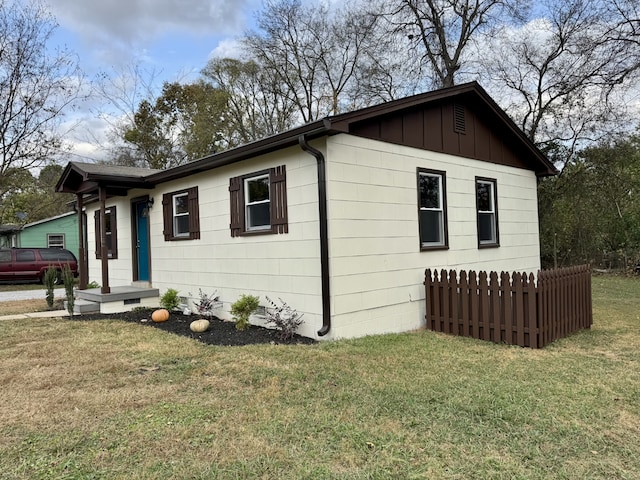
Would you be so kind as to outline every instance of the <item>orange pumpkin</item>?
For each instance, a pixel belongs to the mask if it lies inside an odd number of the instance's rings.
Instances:
[[[159,309],[154,311],[151,317],[152,321],[157,323],[167,321],[169,318],[169,311],[165,309]]]

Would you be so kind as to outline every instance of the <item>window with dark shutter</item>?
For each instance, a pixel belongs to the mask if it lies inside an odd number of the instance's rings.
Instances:
[[[105,222],[106,226],[105,229],[108,254],[108,259],[117,259],[118,254],[117,247],[117,225],[116,220],[117,218],[115,206],[105,208]],[[96,259],[101,259],[101,233],[102,233],[100,221],[100,210],[96,210],[94,214],[95,223],[96,247]]]
[[[163,233],[165,241],[200,239],[199,209],[198,186],[187,189],[163,194],[162,207],[163,205]]]
[[[253,173],[247,175],[231,178],[229,187],[230,197],[230,228],[232,237],[259,234],[273,234],[288,233],[287,193],[286,188],[286,167],[282,165],[271,169]]]

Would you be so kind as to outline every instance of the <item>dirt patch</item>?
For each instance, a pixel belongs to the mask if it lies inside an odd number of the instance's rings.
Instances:
[[[315,344],[316,340],[296,335],[289,341],[281,341],[279,331],[257,326],[251,326],[246,330],[242,331],[236,330],[234,322],[220,320],[216,317],[209,318],[210,326],[207,331],[200,333],[192,332],[189,327],[191,322],[198,319],[198,316],[186,316],[179,313],[171,313],[169,319],[164,322],[155,322],[151,321],[152,310],[136,310],[136,311],[113,314],[85,314],[75,317],[76,320],[92,320],[115,319],[135,323],[152,328],[157,328],[178,335],[185,336],[209,345],[230,346],[237,346],[259,344]]]

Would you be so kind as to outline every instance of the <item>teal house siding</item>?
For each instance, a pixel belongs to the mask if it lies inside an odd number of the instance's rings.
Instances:
[[[25,225],[19,234],[18,247],[42,247],[55,246],[59,245],[72,252],[77,256],[79,251],[78,228],[78,217],[76,212],[68,212],[68,213],[47,219]],[[53,241],[57,245],[49,245]],[[63,245],[60,245],[59,241],[63,241]]]

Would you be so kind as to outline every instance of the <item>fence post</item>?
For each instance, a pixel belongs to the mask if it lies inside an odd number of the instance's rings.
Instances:
[[[502,271],[500,276],[501,280],[500,290],[501,300],[501,331],[504,332],[504,343],[513,344],[513,318],[512,293],[511,280],[508,272]]]
[[[425,325],[427,329],[433,330],[432,320],[431,315],[432,304],[433,302],[431,290],[432,288],[432,279],[431,270],[427,268],[425,271],[425,279],[424,283],[425,289],[425,303],[426,301],[425,310]]]

